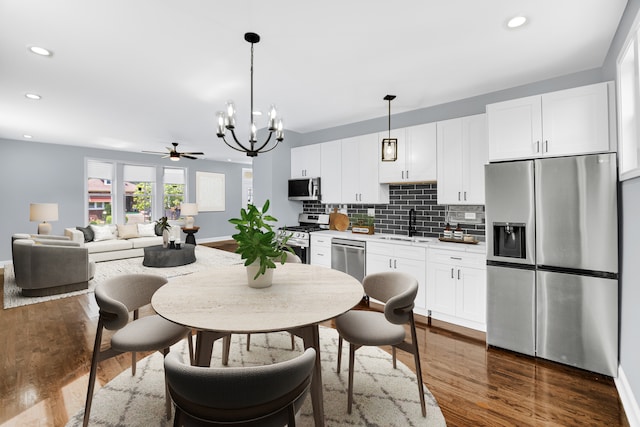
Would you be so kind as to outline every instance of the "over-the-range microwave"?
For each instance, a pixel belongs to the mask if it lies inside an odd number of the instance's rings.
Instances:
[[[288,179],[288,200],[315,201],[320,200],[320,177],[308,178]]]

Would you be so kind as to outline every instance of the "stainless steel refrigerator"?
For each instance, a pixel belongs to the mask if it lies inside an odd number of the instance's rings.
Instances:
[[[485,168],[487,259],[487,344],[616,377],[618,362],[618,243],[616,154],[609,153],[582,156],[551,158],[488,164]]]

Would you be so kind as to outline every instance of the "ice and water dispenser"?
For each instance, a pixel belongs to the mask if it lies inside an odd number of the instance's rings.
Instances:
[[[526,257],[526,228],[524,223],[503,223],[493,222],[493,253],[495,257],[503,257],[525,259]]]

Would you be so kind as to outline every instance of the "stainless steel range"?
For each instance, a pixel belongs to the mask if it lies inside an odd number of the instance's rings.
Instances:
[[[299,224],[295,226],[288,226],[282,227],[277,230],[278,236],[281,238],[286,235],[290,236],[287,243],[301,259],[305,263],[310,264],[309,250],[310,244],[310,232],[323,230],[329,228],[329,214],[320,214],[300,213],[298,218]]]

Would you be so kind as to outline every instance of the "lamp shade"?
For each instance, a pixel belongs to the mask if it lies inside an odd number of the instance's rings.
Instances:
[[[51,225],[46,223],[46,221],[58,221],[58,204],[54,203],[31,203],[30,206],[30,221],[42,221],[38,226],[38,234],[51,234]]]
[[[180,210],[181,214],[185,216],[190,216],[197,215],[198,213],[198,205],[195,203],[183,203]]]
[[[58,221],[58,203],[31,203],[30,206],[30,221]]]

